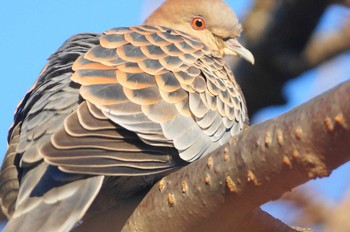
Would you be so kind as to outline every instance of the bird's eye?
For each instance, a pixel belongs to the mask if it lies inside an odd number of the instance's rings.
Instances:
[[[193,28],[193,29],[198,30],[204,30],[206,28],[206,24],[204,18],[200,16],[195,16],[192,20],[191,24]]]

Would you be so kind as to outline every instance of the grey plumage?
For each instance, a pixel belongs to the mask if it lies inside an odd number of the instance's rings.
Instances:
[[[164,25],[154,25],[164,16],[162,10],[177,1],[169,0],[148,19],[144,25],[111,29],[102,34],[79,34],[70,39],[51,57],[34,85],[17,108],[14,124],[9,133],[9,148],[3,163],[0,176],[0,196],[2,209],[10,219],[5,231],[70,231],[86,213],[100,191],[110,191],[109,197],[114,198],[100,210],[104,210],[151,185],[162,176],[173,170],[202,157],[229,141],[231,137],[240,133],[248,120],[243,96],[229,68],[221,58],[225,55],[240,55],[253,62],[252,55],[235,40],[241,29],[237,21],[233,21],[233,26],[222,25],[224,33],[229,27],[230,31],[214,38],[221,42],[213,47],[201,34],[191,33],[192,28],[180,27],[164,18]],[[235,20],[235,16],[231,10],[226,8],[219,10]],[[225,40],[233,40],[234,47],[227,47]],[[214,0],[222,7],[227,7],[222,0]],[[210,0],[202,1],[209,5]]]

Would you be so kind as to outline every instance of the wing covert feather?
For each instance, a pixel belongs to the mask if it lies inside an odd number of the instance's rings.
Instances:
[[[81,96],[102,111],[102,113],[116,124],[134,132],[144,143],[156,146],[174,146],[179,152],[180,157],[187,161],[199,158],[215,148],[228,141],[226,134],[233,135],[237,134],[241,131],[246,120],[246,109],[234,103],[245,101],[231,73],[222,58],[212,51],[198,40],[178,31],[163,27],[157,26],[142,25],[142,26],[111,29],[103,34],[100,39],[100,44],[83,56],[83,63],[79,60],[73,65],[76,73],[72,75],[72,80],[81,84]],[[84,65],[90,62],[98,63],[109,67],[104,70],[95,71]],[[116,72],[115,80],[110,80],[105,76],[111,76],[113,68]],[[101,71],[101,76],[83,75],[84,72],[88,74],[96,74]],[[119,59],[126,62],[118,63]],[[193,146],[198,148],[189,150]],[[238,123],[239,127],[233,126]]]

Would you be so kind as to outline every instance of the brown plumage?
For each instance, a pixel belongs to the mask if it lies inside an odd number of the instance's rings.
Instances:
[[[14,124],[9,133],[9,147],[1,169],[0,182],[0,193],[2,209],[10,219],[5,231],[70,231],[86,213],[100,191],[113,191],[113,199],[107,201],[111,204],[101,208],[106,209],[121,200],[144,189],[166,173],[204,156],[229,141],[231,137],[241,132],[247,120],[244,99],[231,71],[222,58],[226,55],[239,55],[253,63],[254,59],[251,53],[238,43],[237,38],[242,31],[234,12],[221,0],[202,0],[200,4],[193,0],[168,0],[140,26],[111,29],[102,34],[79,34],[69,40],[52,56],[33,87],[27,94],[17,109]]]

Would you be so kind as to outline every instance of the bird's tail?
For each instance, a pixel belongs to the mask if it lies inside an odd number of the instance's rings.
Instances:
[[[16,210],[5,228],[4,232],[32,232],[47,231],[64,232],[69,231],[79,222],[86,212],[95,198],[99,191],[103,182],[104,176],[96,176],[72,182],[58,188],[54,188],[49,191],[40,197],[35,196],[31,196],[34,186],[39,182],[41,177],[47,168],[47,164],[43,163],[36,168],[30,171],[35,173],[28,173],[21,184],[21,189],[18,195],[16,206]]]

